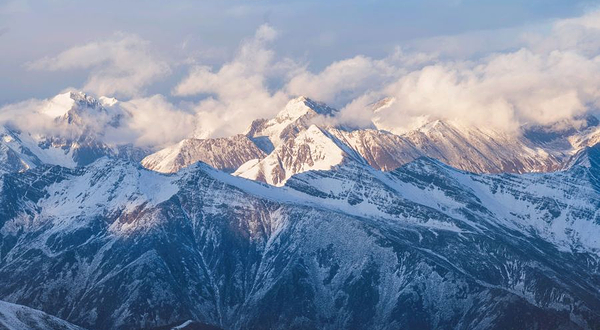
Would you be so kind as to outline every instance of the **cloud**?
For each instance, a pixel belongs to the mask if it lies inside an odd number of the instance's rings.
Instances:
[[[490,127],[508,132],[515,132],[521,124],[548,124],[565,119],[574,118],[600,106],[600,61],[596,58],[587,58],[577,53],[565,51],[554,51],[548,54],[537,54],[525,48],[512,53],[496,54],[476,62],[442,62],[409,72],[380,90],[366,93],[355,99],[341,111],[340,119],[344,122],[356,120],[358,112],[363,115],[361,125],[367,122],[369,104],[390,96],[395,100],[392,105],[372,115],[371,119],[380,127],[398,133],[402,133],[423,123],[423,118],[453,120],[468,124]]]
[[[531,48],[538,52],[550,52],[554,50],[573,51],[589,56],[593,56],[598,55],[600,48],[600,10],[596,10],[588,13],[582,16],[573,18],[559,20],[554,23],[551,28],[551,33],[547,35],[539,33],[528,33],[523,38],[529,43]]]
[[[121,140],[112,142],[122,143],[132,142],[137,145],[152,147],[159,147],[164,146],[178,142],[193,135],[196,124],[194,115],[179,109],[169,102],[161,95],[155,95],[150,97],[135,99],[121,103],[120,106],[128,115],[124,121],[124,125],[111,134],[107,134],[107,136],[119,136]]]
[[[236,56],[229,62],[224,64],[216,71],[207,66],[196,66],[190,70],[189,75],[174,88],[173,94],[179,96],[186,96],[202,94],[210,95],[195,105],[194,109],[198,118],[198,128],[195,134],[200,137],[229,135],[240,132],[247,128],[253,119],[271,116],[280,110],[288,100],[289,96],[282,90],[272,91],[268,88],[269,80],[282,78],[297,69],[297,64],[289,59],[276,60],[274,52],[267,45],[277,37],[278,32],[268,25],[261,25],[253,37],[242,42]]]
[[[105,111],[100,111],[95,108],[83,109],[77,112],[77,120],[75,124],[64,120],[57,120],[58,113],[47,111],[52,107],[68,110],[67,105],[63,104],[61,97],[44,100],[33,99],[5,106],[0,108],[0,124],[12,127],[35,136],[48,136],[72,139],[76,139],[82,136],[92,137],[111,145],[133,144],[133,145],[155,149],[167,146],[178,142],[193,135],[196,124],[194,115],[176,107],[160,94],[148,97],[134,99],[105,106]]]
[[[85,134],[103,139],[110,122],[113,118],[111,113],[103,112],[89,112],[85,111],[78,113],[79,117],[76,124],[70,124],[66,121],[56,120],[56,116],[52,116],[48,114],[48,109],[52,107],[63,107],[63,105],[52,99],[46,100],[33,99],[8,105],[0,108],[0,124],[9,126],[30,134],[33,136],[47,136],[71,139],[75,139]]]
[[[155,147],[177,142],[186,137],[216,137],[242,133],[254,119],[272,117],[283,108],[291,97],[302,95],[340,107],[339,115],[330,123],[369,128],[374,122],[379,127],[399,134],[434,119],[453,120],[515,134],[523,124],[546,124],[577,117],[600,108],[600,25],[600,12],[592,12],[581,17],[556,21],[546,32],[526,33],[515,39],[516,48],[462,59],[441,56],[437,53],[396,48],[388,57],[376,58],[360,55],[334,62],[319,71],[310,71],[307,65],[288,58],[279,58],[272,48],[279,33],[269,25],[261,25],[253,36],[241,42],[235,56],[219,67],[192,64],[184,78],[173,88],[171,97],[198,97],[198,101],[175,105],[162,95],[147,97],[139,96],[146,86],[169,72],[169,66],[151,53],[148,43],[134,36],[121,34],[112,39],[74,47],[54,57],[40,60],[30,64],[30,68],[54,71],[73,69],[90,69],[90,76],[84,87],[98,94],[121,94],[135,97],[118,105],[124,115],[123,125],[113,129],[101,119],[89,124],[115,143],[127,143]],[[40,107],[40,102],[35,100],[6,107],[0,111],[0,119],[19,121],[23,127],[61,133],[61,129],[53,126],[26,109]],[[384,98],[394,99],[386,107],[374,112],[371,105]],[[460,48],[462,42],[471,43],[471,38],[455,38],[453,47]]]
[[[82,90],[93,92],[99,95],[118,96],[138,96],[146,86],[171,72],[167,63],[156,58],[150,50],[148,42],[134,35],[119,33],[111,39],[73,47],[53,57],[46,57],[28,64],[27,67],[32,70],[59,71],[77,69],[89,70],[90,74]]]
[[[297,73],[289,82],[286,87],[289,94],[296,95],[302,95],[335,105],[343,105],[348,103],[367,92],[379,89],[405,73],[411,68],[435,60],[436,54],[411,53],[406,55],[399,47],[391,55],[383,59],[378,60],[360,55],[349,59],[334,62],[318,73],[313,73],[306,70]]]
[[[389,67],[384,61],[376,61],[370,58],[362,56],[357,56],[352,58],[332,63],[321,72],[315,74],[308,71],[305,71],[293,77],[287,86],[288,91],[294,95],[304,95],[322,101],[329,103],[342,103],[353,99],[357,97],[366,90],[372,87],[376,87],[384,81],[386,76],[393,75],[397,71],[396,68]]]
[[[270,116],[282,108],[286,100],[293,96],[303,95],[341,107],[339,115],[331,123],[359,127],[370,127],[374,121],[377,126],[400,134],[435,119],[454,120],[467,124],[493,128],[509,133],[517,133],[520,126],[526,124],[548,124],[566,119],[576,118],[600,107],[600,39],[599,12],[593,12],[578,18],[556,21],[546,33],[531,34],[530,30],[514,40],[517,50],[497,52],[475,58],[459,60],[440,57],[438,53],[396,50],[388,57],[376,59],[361,55],[332,63],[320,71],[314,72],[288,59],[276,61],[276,55],[267,46],[278,34],[268,26],[262,26],[252,38],[243,42],[236,57],[217,71],[205,66],[196,66],[174,90],[175,95],[206,94],[210,96],[197,104],[198,124],[197,135],[201,137],[227,135],[243,131],[252,119]],[[372,112],[372,104],[384,98],[390,98],[395,101],[376,112]],[[284,82],[277,91],[266,88],[269,77],[278,77]],[[462,48],[461,42],[470,43],[472,38],[453,38],[453,47]],[[516,32],[501,30],[502,36]]]
[[[491,54],[474,60],[435,60],[422,66],[402,72],[401,68],[387,63],[388,70],[401,72],[393,82],[385,83],[379,88],[368,88],[358,85],[349,85],[362,90],[360,94],[345,105],[338,118],[339,122],[365,125],[372,120],[381,128],[398,133],[402,133],[432,119],[456,120],[468,124],[494,128],[505,132],[516,133],[519,126],[526,124],[549,124],[566,119],[573,119],[600,108],[600,48],[600,27],[596,18],[600,18],[600,11],[576,19],[560,20],[555,23],[549,33],[542,35],[525,35],[522,40],[527,40],[526,46],[518,50]],[[386,97],[391,97],[395,100],[390,106],[375,113],[369,110],[370,104]],[[326,88],[338,85],[335,81],[329,85],[322,80]],[[315,76],[326,75],[327,69]],[[332,70],[339,75],[345,70]],[[361,65],[369,69],[369,63]]]

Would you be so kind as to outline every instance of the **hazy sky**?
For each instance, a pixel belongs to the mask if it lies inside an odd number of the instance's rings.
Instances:
[[[232,58],[241,40],[252,35],[261,24],[267,23],[281,33],[271,47],[280,55],[300,61],[316,72],[334,61],[360,54],[379,58],[391,53],[396,46],[413,49],[440,48],[441,44],[428,42],[429,38],[526,27],[548,25],[553,19],[577,16],[594,6],[594,1],[576,0],[473,0],[400,0],[264,1],[257,0],[247,1],[152,0],[136,1],[110,0],[98,1],[51,0],[0,0],[0,104],[35,97],[48,97],[69,86],[81,87],[87,79],[90,68],[78,68],[56,71],[32,70],[26,64],[47,56],[53,56],[69,48],[98,40],[105,40],[119,33],[135,35],[148,43],[147,49],[170,65],[170,73],[145,87],[147,92],[169,95],[170,90],[187,70],[185,63],[193,62],[209,65],[219,65]],[[487,47],[486,52],[495,47],[515,47],[504,42],[513,35],[497,33],[492,39],[479,42],[479,47]],[[472,54],[462,54],[452,45],[445,45],[450,53],[464,57]]]

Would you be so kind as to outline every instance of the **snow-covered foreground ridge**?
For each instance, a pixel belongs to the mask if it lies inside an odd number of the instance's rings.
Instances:
[[[430,158],[420,158],[388,173],[376,170],[359,157],[348,157],[328,170],[309,171],[289,177],[281,188],[227,174],[199,162],[174,174],[161,174],[124,160],[103,158],[87,166],[75,168],[42,165],[20,173],[2,174],[0,189],[0,300],[29,306],[88,329],[132,329],[177,324],[192,320],[226,329],[338,329],[457,328],[464,329],[546,328],[593,329],[600,325],[600,215],[600,149],[584,148],[565,171],[543,174],[476,175],[456,170]]]
[[[52,330],[56,329],[67,330],[86,330],[74,325],[42,312],[23,306],[0,301],[0,328],[6,330]]]

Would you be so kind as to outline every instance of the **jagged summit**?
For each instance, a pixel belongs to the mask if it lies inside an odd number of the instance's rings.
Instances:
[[[310,125],[307,129],[300,132],[295,136],[286,140],[286,141],[278,146],[268,155],[264,158],[258,161],[250,161],[239,168],[235,173],[236,175],[250,179],[262,181],[278,186],[284,185],[289,178],[296,174],[312,170],[328,170],[341,163],[350,156],[348,150],[332,136],[326,131],[316,125]]]
[[[291,176],[317,167],[339,163],[340,149],[345,155],[350,150],[376,169],[390,171],[423,156],[432,158],[458,169],[475,173],[517,173],[557,171],[580,149],[600,142],[600,133],[597,120],[592,117],[580,119],[577,127],[573,121],[570,126],[562,123],[546,127],[522,127],[523,134],[505,132],[488,127],[478,127],[456,120],[424,120],[423,125],[400,135],[374,126],[366,128],[326,125],[327,121],[315,120],[319,115],[330,116],[337,114],[337,110],[305,97],[293,98],[274,118],[255,120],[245,134],[249,141],[241,145],[231,146],[231,151],[219,151],[231,159],[246,160],[233,172],[245,177],[278,185],[284,184]],[[148,168],[163,171],[175,171],[199,160],[203,160],[220,169],[231,171],[232,164],[213,161],[212,152],[190,149],[184,150],[175,148],[168,152],[161,152],[151,156],[152,162],[144,162]],[[375,112],[389,106],[395,101],[392,97],[370,105],[370,110]],[[178,165],[158,166],[166,163],[162,158],[178,159]],[[202,143],[208,146],[219,143],[217,139],[207,139]],[[334,145],[341,147],[323,149],[321,145]],[[234,157],[230,152],[235,154],[242,153],[245,157]],[[332,155],[322,154],[327,149]]]
[[[135,147],[129,144],[106,144],[104,135],[107,127],[118,128],[128,113],[119,107],[117,99],[102,97],[97,99],[80,91],[69,91],[40,102],[37,108],[31,109],[35,113],[41,115],[39,119],[46,122],[46,126],[54,128],[31,131],[9,121],[0,130],[0,161],[4,162],[0,167],[0,172],[17,172],[26,170],[42,164],[57,165],[71,168],[86,165],[103,156],[140,160],[148,154],[147,150]]]
[[[98,98],[98,101],[105,107],[111,107],[115,105],[120,102],[115,98],[111,97],[102,96]]]
[[[579,166],[580,167],[593,168],[600,169],[600,143],[592,146],[586,147],[577,152],[565,166],[566,170],[567,169]]]
[[[207,139],[189,139],[148,156],[141,162],[146,168],[162,172],[175,172],[198,161],[203,161],[219,169],[252,179],[266,182],[276,185],[283,185],[288,178],[295,174],[313,169],[328,169],[340,163],[350,149],[344,151],[344,145],[323,128],[319,127],[313,123],[313,119],[319,115],[332,116],[338,111],[328,106],[305,97],[299,97],[289,101],[287,105],[273,118],[255,120],[246,134],[227,138]]]
[[[291,100],[288,103],[276,116],[270,119],[258,119],[253,122],[245,134],[251,139],[264,151],[268,153],[272,151],[276,147],[291,138],[293,138],[301,131],[306,130],[309,126],[313,124],[313,120],[319,115],[332,116],[338,111],[326,105],[312,100],[306,97],[302,96]]]
[[[73,92],[65,92],[67,93],[60,94],[56,96],[49,100],[47,104],[42,110],[43,113],[53,118],[63,116],[74,107],[75,103],[74,95],[77,95]]]
[[[99,100],[80,91],[70,91],[58,95],[48,100],[46,105],[41,110],[41,112],[51,117],[55,118],[67,116],[72,111],[76,110],[90,109],[100,111],[104,111],[103,104]],[[116,100],[112,100],[116,103]]]
[[[337,110],[328,106],[324,103],[314,101],[304,96],[301,96],[296,98],[289,101],[282,111],[281,111],[276,115],[275,119],[282,121],[294,121],[304,116],[313,116],[320,115],[331,116],[335,114]]]

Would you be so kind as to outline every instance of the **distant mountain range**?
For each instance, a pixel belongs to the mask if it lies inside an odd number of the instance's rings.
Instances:
[[[63,125],[83,126],[72,139],[36,136],[5,126],[0,143],[0,301],[0,325],[12,330],[27,324],[30,329],[364,329],[598,329],[600,325],[600,149],[600,126],[594,117],[542,127],[527,126],[517,136],[436,120],[406,134],[396,135],[378,128],[360,129],[324,125],[337,110],[305,98],[294,99],[274,118],[254,121],[246,134],[216,139],[188,139],[160,151],[106,143],[102,136],[85,129],[87,112],[107,114],[111,125],[119,125],[122,116],[116,100],[95,100],[81,93],[69,93],[50,100],[49,116]]]
[[[593,116],[582,118],[576,123],[566,122],[547,127],[539,126],[522,127],[522,134],[508,134],[494,130],[435,120],[400,136],[378,128],[358,129],[318,125],[320,116],[328,117],[335,115],[336,110],[301,96],[291,101],[275,118],[267,120],[262,119],[254,121],[246,134],[228,138],[212,139],[189,139],[143,158],[142,164],[152,170],[168,173],[175,172],[200,160],[214,167],[243,177],[276,185],[283,185],[293,175],[311,170],[325,170],[339,164],[346,158],[361,158],[374,168],[387,171],[395,169],[420,157],[432,157],[458,169],[477,173],[512,173],[549,172],[564,168],[569,159],[581,149],[595,144],[600,141],[600,122]]]

